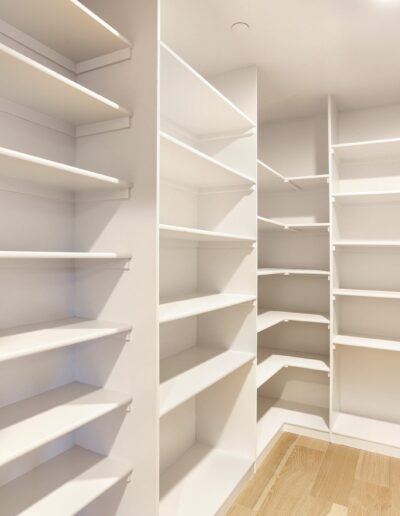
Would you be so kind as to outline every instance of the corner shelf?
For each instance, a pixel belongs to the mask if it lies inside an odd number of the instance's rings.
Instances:
[[[329,174],[320,174],[318,175],[313,175],[299,176],[289,177],[288,179],[291,184],[299,190],[304,191],[327,191],[329,182]]]
[[[273,275],[301,275],[320,276],[324,276],[328,277],[331,273],[329,271],[317,269],[312,269],[278,268],[259,268],[257,272],[258,277],[268,276]]]
[[[199,315],[210,312],[249,302],[254,302],[256,298],[254,295],[221,293],[217,294],[205,294],[197,293],[190,296],[164,299],[161,300],[159,311],[159,322],[164,323],[189,317]]]
[[[343,161],[370,160],[385,158],[400,158],[400,138],[390,138],[386,139],[363,141],[336,144],[332,146],[333,154]]]
[[[258,388],[269,380],[283,368],[292,367],[326,372],[330,372],[329,363],[329,357],[321,355],[306,353],[301,353],[277,349],[268,349],[259,347],[258,351],[257,366],[257,388]]]
[[[253,459],[201,444],[195,444],[175,463],[171,466],[161,475],[160,486],[160,516],[203,516],[207,514],[216,514],[242,480],[252,469],[254,463]],[[205,493],[204,486],[208,486]]]
[[[118,51],[131,46],[130,42],[115,29],[90,10],[78,0],[59,0],[55,2],[51,0],[37,0],[33,3],[27,1],[16,10],[14,0],[2,0],[0,7],[0,18],[71,60],[75,62],[81,62]]]
[[[345,335],[334,335],[332,341],[333,346],[339,345],[341,346],[358,347],[370,349],[374,349],[388,351],[400,351],[400,341],[373,338],[357,336]]]
[[[128,253],[102,252],[50,252],[28,251],[0,251],[0,259],[43,259],[84,260],[129,260],[133,257]]]
[[[133,326],[126,324],[96,320],[82,319],[75,317],[73,318],[26,326],[16,327],[0,331],[0,362],[11,360],[43,352],[74,345],[105,337],[130,332]]]
[[[162,360],[160,367],[160,416],[164,415],[186,401],[217,382],[239,368],[255,359],[254,354],[237,351],[197,346]]]
[[[0,455],[0,467],[44,445],[81,427],[88,423],[117,409],[128,405],[131,401],[131,397],[123,393],[111,391],[80,383],[74,382],[1,408],[0,417],[2,424],[0,430],[0,440],[7,443],[7,447],[3,449]]]
[[[171,239],[186,240],[212,242],[225,242],[234,241],[252,244],[256,242],[256,238],[254,237],[244,236],[205,230],[189,228],[187,227],[167,225],[165,224],[160,224],[159,227],[161,239]]]
[[[280,430],[286,425],[291,425],[314,430],[326,433],[329,433],[328,419],[329,417],[329,409],[315,406],[258,396],[257,425],[257,456],[260,456],[266,447]]]
[[[296,190],[296,189],[291,183],[288,178],[285,177],[263,162],[258,159],[258,191],[266,193],[288,192]]]
[[[372,298],[395,299],[400,299],[400,292],[392,291],[365,290],[357,289],[350,289],[338,288],[333,290],[333,295],[336,296],[364,297]]]
[[[119,190],[131,188],[131,184],[114,177],[101,174],[39,157],[0,147],[0,176],[12,179],[22,180],[29,183],[33,183],[42,186],[59,190],[74,192],[104,190]]]
[[[168,100],[162,103],[161,114],[164,119],[173,122],[193,135],[199,138],[207,138],[223,134],[230,134],[240,131],[244,132],[255,128],[257,124],[245,114],[166,45],[160,42],[161,66],[160,76],[161,90],[161,97]]]
[[[179,184],[183,184],[198,189],[207,189],[231,186],[246,186],[250,187],[254,185],[255,181],[230,167],[188,145],[165,133],[160,132],[160,145],[162,178]]]
[[[288,228],[288,226],[280,222],[265,217],[259,216],[257,218],[259,230],[262,231],[277,231],[284,230]]]
[[[75,126],[110,121],[118,118],[131,116],[130,112],[116,103],[67,78],[12,49],[0,43],[0,73],[2,80],[0,87],[0,96],[33,110],[64,121]]]
[[[321,231],[325,230],[329,231],[330,225],[329,223],[296,223],[292,224],[287,224],[287,229],[294,231]]]
[[[0,488],[0,504],[3,516],[12,516],[16,514],[23,514],[27,516],[40,516],[54,514],[61,516],[72,516],[80,512],[89,504],[98,498],[119,482],[127,478],[131,473],[132,469],[129,465],[111,458],[100,455],[79,446],[75,446],[48,461]]]
[[[285,223],[268,218],[260,216],[257,217],[259,229],[262,231],[275,231],[279,230],[300,231],[312,231],[329,230],[330,224],[328,223],[317,223],[313,222],[309,223]]]
[[[326,315],[303,313],[287,312],[270,310],[264,311],[261,309],[257,318],[257,332],[260,332],[272,327],[283,322],[299,322],[323,324],[329,324],[329,319]]]

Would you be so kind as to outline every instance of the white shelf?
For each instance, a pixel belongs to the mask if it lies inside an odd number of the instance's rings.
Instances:
[[[365,141],[337,144],[332,146],[335,155],[344,161],[363,160],[368,160],[384,158],[400,158],[400,138],[390,138],[386,139]]]
[[[378,443],[390,446],[400,447],[400,426],[399,424],[344,413],[339,413],[331,431],[335,434],[363,440],[375,443]]]
[[[127,253],[103,252],[47,252],[25,251],[0,251],[0,259],[61,259],[94,260],[102,259],[107,260],[131,260],[131,254]]]
[[[253,467],[253,459],[249,458],[199,444],[195,444],[174,464],[161,475],[160,486],[160,516],[200,516],[216,514],[221,507],[228,499],[236,487],[240,482]]]
[[[258,348],[257,365],[257,388],[258,388],[269,380],[282,369],[288,367],[292,367],[327,372],[329,372],[329,357],[321,355],[302,353],[272,349],[268,349],[260,347]]]
[[[159,227],[161,239],[178,239],[199,241],[214,242],[235,241],[249,243],[255,243],[256,239],[253,237],[236,235],[227,233],[196,229],[185,227],[160,224]]]
[[[258,216],[258,226],[261,231],[275,231],[279,230],[300,231],[310,231],[329,230],[330,224],[328,223],[285,223],[268,218],[260,216]]]
[[[161,114],[164,119],[175,124],[189,132],[193,136],[206,138],[218,135],[231,134],[239,131],[243,132],[255,128],[256,123],[245,114],[175,53],[163,43],[160,43],[160,52],[161,69],[160,73],[161,95]]]
[[[81,62],[118,51],[131,46],[129,41],[116,30],[91,11],[78,0],[36,0],[32,2],[26,1],[17,8],[15,6],[15,0],[1,0],[0,5],[0,18],[71,60],[75,62]]]
[[[0,96],[26,107],[62,120],[76,126],[114,120],[118,118],[130,116],[130,112],[116,103],[98,94],[0,43],[0,75],[2,79],[0,85]]]
[[[115,392],[76,382],[66,385],[4,407],[0,409],[0,442],[8,444],[2,447],[0,455],[0,466],[16,459],[52,441],[73,431],[94,420],[130,403],[131,397],[125,393]]]
[[[306,191],[323,191],[328,190],[329,176],[328,174],[321,174],[319,175],[312,175],[289,177],[288,180],[293,186],[299,190]]]
[[[132,327],[127,324],[94,320],[88,320],[76,318],[68,319],[33,325],[17,327],[0,331],[0,362],[14,359],[47,351],[78,344],[96,339],[131,331]]]
[[[400,191],[368,191],[364,192],[355,192],[335,193],[332,195],[334,202],[342,204],[350,204],[387,203],[400,202]]]
[[[334,335],[332,341],[333,345],[341,345],[345,346],[366,348],[390,351],[400,351],[400,341],[372,338],[356,336],[340,335]]]
[[[259,160],[258,161],[258,182],[257,186],[259,191],[262,191],[267,193],[280,192],[288,192],[292,191],[296,189],[289,181],[289,180],[282,175],[266,164]]]
[[[163,299],[162,298],[159,309],[159,322],[163,323],[185,318],[198,315],[248,302],[252,302],[256,299],[254,295],[221,293],[219,294],[202,294],[198,293],[191,296]]]
[[[21,180],[50,188],[72,192],[103,190],[109,189],[116,190],[127,189],[131,187],[131,184],[113,177],[42,158],[5,148],[0,147],[0,175],[7,178]]]
[[[254,185],[255,181],[248,177],[207,155],[167,134],[160,132],[161,171],[162,178],[177,183],[182,184],[199,189],[204,189],[243,185],[248,186]]]
[[[330,272],[325,270],[313,269],[277,268],[259,268],[256,274],[260,277],[264,276],[277,275],[301,275],[322,276],[329,276]]]
[[[260,216],[257,217],[258,222],[258,226],[259,230],[264,231],[279,231],[284,230],[288,228],[288,226],[280,222],[267,218]]]
[[[323,324],[329,324],[329,320],[328,316],[318,314],[300,313],[268,310],[270,311],[260,311],[257,318],[257,332],[260,332],[283,322],[299,322]]]
[[[294,224],[289,224],[287,225],[287,229],[295,231],[310,231],[329,230],[330,224],[328,223],[296,223]]]
[[[162,360],[160,367],[160,417],[165,414],[241,367],[255,359],[254,354],[236,351],[202,347],[193,347],[187,350]]]
[[[119,482],[127,478],[132,470],[131,466],[111,458],[102,456],[78,446],[74,447],[0,488],[0,503],[2,516],[13,516],[20,513],[26,516],[42,516],[46,515],[73,516],[79,513],[89,504],[105,493]]]
[[[311,429],[323,432],[329,432],[328,421],[329,412],[328,408],[324,408],[302,404],[298,403],[258,396],[257,403],[257,456],[259,456],[285,424]]]
[[[400,240],[366,240],[356,239],[358,240],[352,239],[353,240],[347,239],[348,240],[342,239],[344,240],[338,240],[333,242],[332,245],[335,247],[360,247],[358,248],[365,247],[400,247]]]
[[[374,298],[395,299],[400,299],[400,292],[392,291],[365,290],[355,289],[350,289],[338,288],[333,290],[333,295],[336,296],[364,297]]]

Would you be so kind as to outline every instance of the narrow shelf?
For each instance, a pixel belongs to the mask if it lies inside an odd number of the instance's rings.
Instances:
[[[0,175],[7,178],[21,180],[43,186],[71,192],[112,189],[114,190],[129,189],[132,185],[129,183],[110,176],[105,175],[57,162],[5,148],[0,148]]]
[[[128,253],[102,252],[47,252],[25,251],[0,251],[0,259],[60,259],[95,260],[99,259],[110,260],[130,260],[132,256]]]
[[[191,67],[165,44],[160,43],[160,55],[161,69],[160,73],[161,95],[161,114],[163,118],[177,125],[197,137],[204,138],[226,134],[230,134],[240,131],[244,132],[255,128],[256,123],[252,120]]]
[[[334,193],[332,196],[334,201],[340,204],[356,204],[381,203],[400,202],[400,191],[368,191],[364,192],[356,192]]]
[[[216,188],[230,186],[253,186],[255,181],[230,167],[165,133],[161,132],[160,137],[161,169],[161,177],[173,182],[186,185],[198,189],[203,189]]]
[[[118,51],[131,46],[129,41],[116,30],[91,11],[78,0],[37,0],[33,3],[25,1],[21,8],[15,9],[15,0],[2,0],[0,4],[0,18],[49,47],[75,62],[81,62]]]
[[[279,230],[300,231],[312,231],[329,230],[330,224],[328,223],[317,223],[313,222],[309,223],[285,223],[268,218],[260,216],[258,216],[258,226],[261,231],[275,231]]]
[[[289,192],[297,189],[291,184],[289,180],[282,175],[266,164],[259,160],[258,161],[258,190],[266,193],[271,192]]]
[[[385,158],[400,158],[400,138],[390,138],[388,139],[372,140],[338,144],[332,146],[335,155],[344,161],[363,160],[367,160]]]
[[[4,45],[0,43],[0,74],[2,78],[0,89],[0,96],[34,110],[62,120],[76,126],[114,120],[118,118],[130,116],[130,112],[116,103],[98,94]]]
[[[254,354],[237,351],[202,347],[193,347],[187,350],[162,360],[160,367],[160,417],[217,382],[239,368],[255,359]]]
[[[26,326],[22,326],[0,331],[0,362],[2,362],[60,348],[78,344],[96,339],[131,331],[131,325],[120,323],[82,319],[74,317],[73,318]]]
[[[50,442],[75,430],[94,420],[130,403],[132,398],[124,393],[115,392],[76,382],[74,382],[33,397],[6,406],[0,409],[0,441],[8,444],[2,450],[0,457],[0,466],[10,462]]]
[[[332,342],[334,346],[336,345],[374,349],[390,351],[400,351],[400,341],[372,338],[356,336],[340,335],[334,335]]]
[[[319,190],[324,191],[328,189],[329,178],[329,174],[321,174],[319,175],[312,175],[289,177],[288,179],[291,184],[299,190],[306,191],[317,191]]]
[[[300,313],[279,311],[270,310],[268,311],[260,311],[257,318],[257,332],[260,332],[283,322],[299,322],[323,324],[329,324],[329,318],[325,315],[304,313]]]
[[[285,424],[292,425],[324,432],[329,432],[328,420],[329,414],[328,408],[324,408],[297,403],[293,402],[258,396],[257,403],[257,456],[260,456],[266,447]]]
[[[256,274],[260,277],[264,276],[277,275],[301,275],[322,276],[329,276],[330,272],[325,270],[313,269],[307,269],[285,268],[259,268]]]
[[[329,231],[330,224],[328,223],[296,223],[292,224],[287,224],[287,229],[295,231],[312,231],[327,230]]]
[[[258,222],[258,226],[261,231],[277,231],[284,230],[288,228],[288,226],[280,222],[267,218],[260,216],[257,217]]]
[[[70,516],[76,515],[88,505],[121,481],[128,478],[132,470],[131,466],[120,461],[94,453],[82,447],[75,446],[65,452],[37,467],[0,488],[0,503],[2,516],[13,516],[17,514],[23,514],[27,516],[41,516],[45,515]]]
[[[226,233],[196,229],[186,227],[161,224],[159,226],[160,234],[160,238],[165,239],[178,239],[199,241],[214,242],[236,241],[240,242],[255,243],[256,239],[253,237],[243,236]]]
[[[251,470],[254,464],[252,459],[200,444],[195,444],[175,463],[171,466],[161,475],[160,484],[160,516],[200,516],[216,514],[229,497],[240,482]]]
[[[219,294],[203,294],[197,293],[190,296],[180,297],[175,297],[161,300],[159,310],[159,322],[163,323],[194,316],[248,302],[252,302],[256,299],[254,295],[221,293]]]
[[[400,247],[400,240],[367,240],[343,239],[341,240],[337,240],[332,243],[333,247],[353,247],[357,248],[368,247]]]
[[[325,372],[329,372],[329,357],[321,355],[302,353],[273,349],[269,349],[258,347],[257,366],[257,388],[258,388],[269,380],[283,368],[290,367],[300,368]]]
[[[335,434],[390,446],[400,447],[400,424],[353,415],[346,413],[339,413],[331,431]]]
[[[400,292],[392,291],[365,290],[357,289],[350,289],[338,288],[333,290],[333,295],[336,296],[364,297],[374,298],[395,299],[400,299]]]

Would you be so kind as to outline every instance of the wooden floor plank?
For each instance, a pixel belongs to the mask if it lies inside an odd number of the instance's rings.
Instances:
[[[390,457],[365,451],[361,451],[356,470],[355,477],[356,479],[385,487],[390,488]]]
[[[329,442],[327,441],[321,440],[299,435],[296,441],[296,445],[303,446],[308,448],[315,449],[321,451],[326,451],[329,446]]]
[[[227,516],[256,516],[256,512],[248,508],[241,505],[239,505],[235,503],[229,510],[226,515]]]
[[[293,516],[306,503],[309,493],[324,457],[324,452],[300,446],[295,445],[282,470],[261,506],[258,509],[257,514],[265,516]]]
[[[348,516],[374,516],[389,516],[391,509],[391,489],[386,487],[355,479],[353,485],[349,499],[349,507]]]
[[[352,448],[340,445],[330,444],[325,454],[324,460],[320,469],[314,485],[310,494],[324,500],[330,501],[339,505],[348,506],[349,497],[351,490],[359,457],[360,451]]]

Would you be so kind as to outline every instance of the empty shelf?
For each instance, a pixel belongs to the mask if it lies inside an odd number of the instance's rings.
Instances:
[[[345,413],[339,413],[332,429],[332,433],[336,434],[390,446],[400,447],[400,424],[358,416]]]
[[[400,157],[400,138],[389,138],[391,139],[386,139],[345,143],[333,145],[332,147],[334,154],[344,161],[375,159],[386,158],[395,158]]]
[[[356,240],[342,240],[334,241],[333,244],[334,247],[375,247],[400,247],[400,240]]]
[[[15,0],[2,0],[0,4],[0,18],[71,60],[75,62],[80,62],[117,51],[130,46],[130,42],[115,29],[109,25],[90,10],[78,0],[35,0],[35,2],[24,0],[18,2],[18,9],[15,5]]]
[[[256,124],[230,101],[175,53],[161,42],[160,52],[161,69],[160,73],[161,107],[161,115],[166,120],[172,122],[197,137],[208,137],[225,134],[231,134],[237,131],[246,131],[254,128]]]
[[[319,175],[313,175],[303,176],[289,177],[288,180],[293,186],[299,190],[309,191],[326,190],[328,189],[329,175],[327,174],[323,174]]]
[[[123,117],[130,116],[130,112],[120,106],[116,103],[98,94],[0,43],[0,74],[2,78],[0,85],[0,96],[34,110],[62,120],[76,126],[107,121]]]
[[[258,276],[281,275],[306,275],[325,276],[329,276],[330,272],[328,271],[316,269],[302,269],[280,268],[261,268],[257,272]]]
[[[160,372],[160,416],[162,416],[179,405],[217,382],[237,369],[256,358],[253,354],[236,351],[201,347],[194,347],[165,359],[161,361]]]
[[[329,372],[329,358],[326,356],[314,354],[301,353],[283,350],[260,348],[258,348],[257,367],[257,388],[264,384],[283,368],[288,367],[293,367],[320,371]]]
[[[278,311],[269,310],[269,311],[260,312],[257,318],[257,332],[260,332],[283,322],[287,322],[291,321],[296,322],[315,323],[322,324],[329,324],[329,319],[326,315],[315,314],[301,313]]]
[[[333,290],[333,296],[340,296],[363,297],[376,298],[395,299],[400,299],[400,292],[392,291],[365,290],[355,289],[349,289],[339,288]]]
[[[289,192],[295,190],[295,187],[291,184],[289,180],[283,176],[278,172],[264,163],[258,159],[258,190],[266,193],[281,192]]]
[[[270,231],[283,230],[287,229],[288,226],[283,223],[267,218],[260,216],[257,217],[258,222],[258,226],[259,230],[266,231]]]
[[[6,406],[0,409],[0,442],[8,444],[2,447],[0,455],[0,466],[16,459],[48,443],[73,431],[94,420],[130,403],[131,397],[124,393],[115,392],[76,382],[74,382],[33,397]]]
[[[287,224],[287,229],[291,230],[304,231],[328,230],[329,230],[330,224],[328,223],[290,223],[292,224]]]
[[[99,455],[81,447],[76,446],[37,467],[0,488],[0,503],[2,516],[14,516],[19,513],[28,516],[56,515],[61,516],[74,516],[120,481],[127,478],[133,469],[129,465],[111,458]]]
[[[167,134],[161,132],[160,137],[161,167],[161,177],[171,181],[199,189],[216,188],[226,186],[233,186],[240,185],[251,186],[255,184],[255,181],[239,172],[207,155]]]
[[[218,232],[191,228],[178,226],[174,226],[163,224],[159,224],[160,234],[160,238],[169,239],[179,239],[199,241],[214,242],[237,241],[242,242],[253,243],[257,240],[254,237],[244,236]]]
[[[77,192],[85,190],[123,189],[130,188],[131,184],[113,177],[68,165],[52,161],[35,156],[0,147],[0,175],[7,178],[21,180],[32,183],[51,188],[73,192]]]
[[[400,341],[372,338],[356,336],[340,335],[334,335],[332,341],[333,345],[339,345],[357,347],[390,351],[400,351]]]
[[[257,216],[259,230],[268,231],[282,230],[301,231],[309,231],[322,230],[329,229],[330,223],[285,223],[261,216]]]
[[[48,252],[26,251],[0,251],[0,259],[72,259],[95,260],[99,259],[110,260],[131,260],[131,254],[127,253],[101,252]]]
[[[175,463],[171,466],[161,475],[160,484],[160,516],[201,516],[215,514],[228,499],[240,482],[251,470],[254,464],[253,459],[196,443]]]
[[[92,340],[131,331],[131,326],[127,324],[75,318],[68,319],[39,324],[23,326],[0,331],[0,362],[30,355],[59,348],[78,344]]]
[[[261,454],[267,446],[284,425],[292,425],[324,432],[329,432],[328,422],[329,412],[328,408],[313,406],[282,400],[258,396],[257,403],[257,457]]]
[[[400,202],[400,191],[368,191],[364,192],[353,192],[337,193],[333,194],[333,199],[337,202],[341,204],[358,204],[377,203],[381,203]]]
[[[255,301],[255,295],[219,293],[221,294],[194,294],[189,297],[170,298],[161,300],[159,311],[159,322],[163,323],[197,315],[249,302]]]

